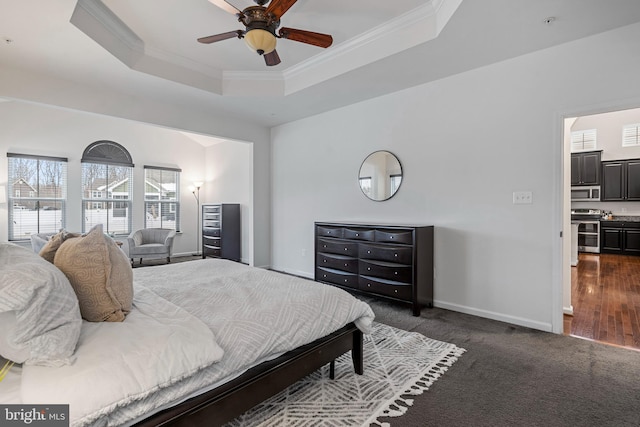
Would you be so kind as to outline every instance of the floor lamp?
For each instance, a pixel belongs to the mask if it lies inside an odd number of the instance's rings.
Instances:
[[[200,248],[200,235],[202,230],[200,220],[200,203],[199,192],[204,182],[193,182],[193,187],[190,187],[191,191],[195,198],[197,203],[197,218],[196,225],[197,223],[196,251],[196,255],[201,255]]]

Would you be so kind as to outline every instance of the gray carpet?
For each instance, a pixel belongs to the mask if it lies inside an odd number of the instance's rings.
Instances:
[[[552,334],[436,308],[423,310],[421,317],[412,317],[408,307],[363,297],[373,307],[377,321],[402,329],[419,332],[431,338],[452,343],[468,350],[431,389],[415,399],[414,405],[403,417],[387,419],[392,427],[457,426],[640,426],[640,352],[605,345],[567,336]]]

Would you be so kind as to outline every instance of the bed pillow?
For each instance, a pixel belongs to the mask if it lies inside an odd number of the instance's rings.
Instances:
[[[0,330],[0,356],[18,363],[34,364],[49,366],[60,366],[71,363],[79,337],[82,324],[77,298],[68,280],[63,273],[31,250],[9,243],[0,243]]]
[[[101,225],[96,225],[87,234],[77,238],[66,239],[55,252],[54,263],[68,278],[78,298],[82,317],[88,321],[99,322],[103,321],[114,322],[120,322],[125,320],[125,316],[130,312],[133,298],[133,275],[130,263],[125,254],[110,237],[104,235]]]
[[[39,254],[43,258],[53,264],[54,262],[55,253],[64,241],[70,238],[77,237],[81,235],[77,233],[72,233],[65,230],[61,230],[57,234],[53,235],[47,242],[40,251]]]

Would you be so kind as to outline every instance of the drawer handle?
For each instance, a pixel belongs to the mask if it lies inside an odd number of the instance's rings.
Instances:
[[[348,279],[344,279],[345,284],[347,281],[348,283]]]
[[[355,236],[358,237],[359,235],[359,233],[356,233]]]
[[[399,257],[398,256],[397,252],[396,254],[394,254],[395,257]]]
[[[368,267],[367,270],[370,271],[371,269],[372,268]]]
[[[347,267],[348,265],[348,263],[345,263],[344,266]]]
[[[370,254],[371,252],[372,251],[368,250],[367,253]]]
[[[367,287],[371,287],[371,284],[367,284]]]
[[[394,290],[395,293],[399,293],[398,292],[397,288],[396,290]]]
[[[347,251],[348,251],[348,247],[345,247],[344,250]]]
[[[323,248],[327,248],[327,246],[325,245],[323,245]]]
[[[324,259],[323,262],[326,263],[327,261],[328,260]]]
[[[396,272],[394,272],[395,275],[399,275],[398,274],[397,270]]]
[[[393,239],[394,237],[395,236],[390,236],[390,239]]]
[[[325,274],[324,273],[323,278],[326,278],[328,276]]]

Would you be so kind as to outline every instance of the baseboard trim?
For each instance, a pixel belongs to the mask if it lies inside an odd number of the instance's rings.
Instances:
[[[434,300],[434,306],[440,308],[463,313],[517,325],[526,327],[547,332],[553,332],[551,323],[546,323],[515,316],[510,316],[494,312],[456,304],[449,303],[444,301]]]

